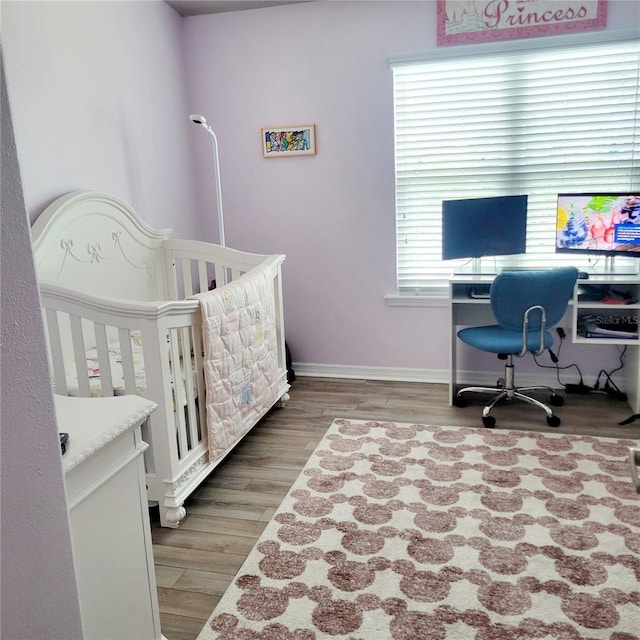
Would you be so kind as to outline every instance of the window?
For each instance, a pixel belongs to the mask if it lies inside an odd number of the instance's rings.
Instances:
[[[394,85],[395,135],[397,270],[399,292],[419,291],[442,282],[466,260],[441,261],[441,202],[446,199],[528,194],[527,255],[518,259],[518,266],[544,266],[575,263],[576,257],[555,255],[555,213],[557,193],[605,190],[617,191],[640,188],[640,115],[638,111],[640,45],[639,41],[595,42],[592,33],[587,44],[575,45],[576,39],[553,39],[553,48],[529,40],[525,51],[522,43],[457,48],[457,52],[435,51],[428,60],[392,59]],[[496,258],[497,265],[514,263],[512,258]]]

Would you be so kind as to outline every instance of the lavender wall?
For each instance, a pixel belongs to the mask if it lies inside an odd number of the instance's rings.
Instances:
[[[318,2],[186,19],[185,32],[188,95],[191,106],[205,114],[219,134],[227,239],[229,245],[252,251],[287,253],[284,274],[286,330],[295,361],[328,365],[325,370],[369,368],[383,367],[419,371],[432,380],[442,380],[448,368],[448,328],[446,307],[394,308],[387,306],[383,296],[395,292],[395,245],[392,78],[387,61],[390,55],[420,52],[435,48],[436,2],[404,2],[395,0],[374,2]],[[316,122],[319,152],[315,157],[263,159],[260,153],[260,127]],[[565,344],[561,363],[578,362],[585,373],[618,366],[618,351],[613,347],[582,347]],[[624,29],[640,21],[639,4],[614,0],[609,2],[609,30]],[[206,209],[213,208],[213,194],[207,182],[211,167],[205,146],[197,147],[199,196]],[[495,359],[482,358],[477,352],[462,349],[460,368],[496,370]]]
[[[2,379],[1,400],[1,521],[0,552],[2,583],[0,621],[0,636],[8,640],[37,640],[47,638],[81,639],[82,635],[58,438],[55,422],[53,396],[47,368],[44,338],[27,215],[25,209],[4,73],[2,63],[1,86],[2,183],[1,190],[1,286],[2,294],[0,375]]]
[[[422,47],[436,35],[430,18],[436,4],[391,2],[319,3],[186,19],[188,99],[208,116],[219,136],[227,238],[227,244],[250,251],[287,253],[284,275],[286,331],[296,361],[307,363],[393,367],[446,368],[446,350],[442,349],[442,316],[430,327],[433,310],[389,309],[383,297],[395,289],[394,166],[393,162],[391,77],[386,58],[406,38]],[[261,154],[260,127],[301,123],[317,123],[318,156],[264,160]],[[207,159],[199,154],[198,173],[199,185],[205,184]],[[200,189],[201,201],[212,198],[209,191]]]
[[[176,227],[184,238],[200,238],[200,230],[195,221],[195,200],[188,116],[181,49],[183,19],[172,9],[160,1],[95,2],[19,1],[2,1],[2,32],[9,91],[14,108],[14,123],[27,209],[32,222],[55,197],[77,189],[106,191],[122,198],[136,208],[147,223],[160,227]]]

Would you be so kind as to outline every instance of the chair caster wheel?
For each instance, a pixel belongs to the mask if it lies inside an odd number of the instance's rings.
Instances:
[[[496,421],[494,417],[492,416],[483,416],[482,419],[483,425],[487,428],[493,428],[495,425]]]
[[[552,406],[562,406],[564,403],[564,398],[558,394],[554,394],[550,396],[550,401],[549,401]]]
[[[561,422],[560,418],[554,415],[554,416],[547,417],[547,424],[551,427],[558,427],[561,423]]]
[[[466,408],[467,404],[466,400],[461,396],[456,395],[454,398],[454,402],[453,403],[455,407],[462,408]]]

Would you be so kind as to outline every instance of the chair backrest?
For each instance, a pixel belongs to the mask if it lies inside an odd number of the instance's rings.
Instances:
[[[574,267],[561,267],[552,269],[513,271],[504,271],[497,275],[492,284],[490,293],[491,307],[497,322],[504,328],[514,330],[521,330],[525,311],[532,306],[539,305],[545,309],[547,329],[560,322],[565,313],[569,301],[572,297],[579,271]],[[540,312],[535,312],[529,316],[530,330],[539,330]]]

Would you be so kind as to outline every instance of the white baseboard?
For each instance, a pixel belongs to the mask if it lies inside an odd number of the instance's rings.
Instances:
[[[352,365],[336,365],[294,362],[292,366],[297,376],[308,377],[350,379],[407,382],[438,383],[449,384],[449,370],[443,370],[360,366]],[[458,384],[471,385],[493,386],[504,373],[504,369],[497,366],[495,372],[488,372],[458,371]],[[516,383],[521,386],[538,385],[546,385],[556,389],[560,388],[555,371],[540,370],[534,373],[524,373],[520,375],[516,372]]]
[[[417,382],[448,383],[448,372],[437,370],[382,367],[370,367],[350,365],[335,365],[293,362],[293,368],[297,376],[350,379]]]

